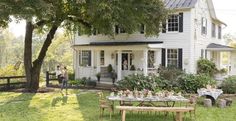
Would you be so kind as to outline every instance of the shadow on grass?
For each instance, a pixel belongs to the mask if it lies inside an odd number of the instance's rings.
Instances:
[[[82,94],[75,96],[77,97],[78,105],[78,110],[80,110],[85,120],[86,121],[99,121],[99,109],[98,98],[96,94],[94,93],[85,93],[87,94]],[[127,112],[126,120],[129,121],[174,121],[174,117],[173,113],[169,113],[166,117],[165,115],[162,111],[160,114],[159,112],[155,113],[154,112],[150,113],[144,112]],[[108,111],[105,111],[102,121],[119,121],[121,120],[121,116],[118,110],[115,110],[114,115],[112,115],[112,119],[110,120]],[[184,121],[190,121],[190,119],[185,118],[186,120]],[[118,105],[118,102],[116,102],[115,105]]]
[[[31,120],[29,121],[35,120],[39,120],[41,119],[39,114],[40,111],[35,107],[30,107],[30,104],[32,100],[35,95],[35,93],[21,93],[21,94],[10,99],[1,104],[0,113],[0,119],[4,121],[26,121]]]
[[[67,104],[68,98],[68,96],[63,94],[63,93],[60,94],[63,96],[59,97],[56,97],[52,99],[51,106],[54,107],[59,104],[63,105]]]

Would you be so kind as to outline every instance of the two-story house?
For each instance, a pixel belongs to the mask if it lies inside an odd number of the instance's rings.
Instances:
[[[74,50],[74,66],[76,79],[77,78],[87,77],[96,78],[95,74],[101,72],[104,77],[107,72],[107,67],[110,63],[117,74],[117,79],[119,80],[128,75],[134,73],[143,73],[145,76],[154,71],[161,65],[164,66],[174,66],[183,69],[188,73],[196,73],[197,62],[201,57],[213,60],[216,64],[218,68],[221,68],[221,52],[230,52],[234,49],[224,45],[223,46],[222,33],[222,29],[226,26],[224,22],[220,21],[216,16],[212,0],[164,0],[165,6],[175,12],[171,14],[163,25],[162,33],[157,37],[144,37],[145,24],[140,31],[132,34],[128,34],[122,29],[117,26],[114,26],[114,30],[116,34],[115,38],[111,39],[110,37],[95,33],[91,36],[83,35],[76,35],[73,46]]]

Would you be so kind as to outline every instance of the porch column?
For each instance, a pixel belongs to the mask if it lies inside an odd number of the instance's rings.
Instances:
[[[100,50],[97,50],[97,54],[96,52],[97,56],[96,57],[97,63],[96,61],[97,67],[97,72],[98,74],[101,70],[100,61]]]
[[[91,66],[93,69],[94,65],[94,50],[91,50]]]
[[[146,49],[144,50],[143,51],[143,70],[144,76],[147,76],[148,74],[148,50]]]
[[[122,64],[122,59],[121,50],[118,50],[117,52],[118,56],[118,60],[117,71],[117,79],[118,81],[122,79],[122,67],[121,62]]]
[[[220,51],[215,53],[217,53],[216,65],[219,70],[221,67],[221,52]]]

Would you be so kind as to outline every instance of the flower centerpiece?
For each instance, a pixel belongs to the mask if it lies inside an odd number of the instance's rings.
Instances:
[[[121,90],[122,91],[118,91],[117,96],[122,97],[123,95],[123,91]]]
[[[152,91],[148,91],[147,96],[147,98],[151,98],[152,96]]]

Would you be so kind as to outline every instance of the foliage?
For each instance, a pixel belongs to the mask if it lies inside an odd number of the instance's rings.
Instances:
[[[113,68],[111,64],[109,64],[107,68],[109,74],[110,73],[113,71]]]
[[[96,77],[99,78],[101,77],[101,73],[100,72],[96,74]]]
[[[136,70],[135,66],[133,65],[131,65],[130,70],[132,71]]]
[[[227,78],[222,82],[222,83],[221,87],[224,93],[233,94],[235,94],[236,92],[236,76],[231,76]]]
[[[133,89],[141,90],[146,89],[154,91],[157,87],[159,85],[157,85],[158,83],[156,82],[160,81],[160,78],[156,77],[151,77],[145,76],[142,74],[136,74],[138,75],[133,74],[133,75],[126,76],[123,80],[116,82],[118,83],[118,87],[124,89],[135,90]]]
[[[75,73],[68,73],[69,79],[70,80],[74,80],[75,78]]]
[[[185,92],[190,93],[196,93],[198,89],[206,87],[206,85],[215,85],[216,83],[217,82],[210,77],[210,76],[202,74],[198,75],[190,74],[185,74],[181,76],[178,79],[178,84],[180,89]]]
[[[17,70],[15,70],[14,65],[9,65],[3,68],[0,68],[0,77],[13,76],[24,76],[24,71],[22,66]]]
[[[198,59],[197,66],[197,73],[200,74],[206,74],[212,77],[213,76],[216,71],[217,73],[217,69],[215,63],[209,60],[205,59],[200,59],[199,61]]]
[[[167,81],[167,84],[171,86],[177,86],[176,82],[177,82],[178,77],[179,77],[185,73],[181,70],[177,68],[173,67],[160,67],[159,70],[159,74],[162,79]]]

